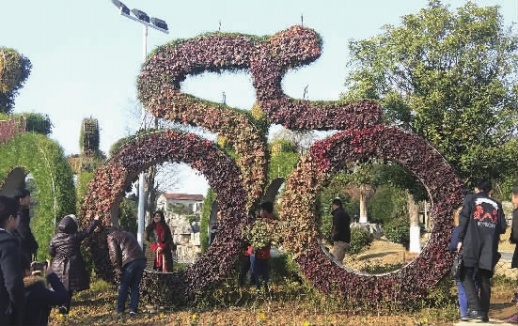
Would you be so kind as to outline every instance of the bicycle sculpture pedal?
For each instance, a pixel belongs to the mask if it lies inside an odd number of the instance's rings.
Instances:
[[[287,179],[280,218],[282,223],[283,247],[293,255],[308,279],[321,291],[335,293],[345,298],[366,300],[375,305],[381,300],[412,300],[423,295],[448,272],[453,257],[446,249],[453,227],[453,210],[461,201],[461,181],[439,152],[420,137],[381,123],[381,107],[373,101],[344,104],[337,102],[313,102],[289,98],[282,91],[281,82],[285,73],[291,69],[311,63],[321,55],[321,39],[315,31],[301,26],[294,26],[267,38],[236,34],[213,33],[175,42],[158,47],[144,64],[138,79],[139,99],[154,116],[177,122],[203,127],[224,136],[236,151],[237,157],[234,161],[212,142],[192,134],[174,130],[158,131],[136,137],[125,145],[96,173],[82,207],[85,224],[97,214],[102,216],[105,224],[118,223],[110,217],[122,198],[126,186],[143,170],[151,165],[168,161],[187,163],[205,175],[211,188],[217,193],[220,220],[217,239],[199,260],[184,271],[170,274],[149,273],[144,276],[144,295],[161,297],[154,302],[184,303],[215,282],[219,281],[229,272],[238,253],[241,240],[241,227],[246,217],[247,209],[261,198],[266,184],[267,157],[265,141],[260,129],[246,113],[222,104],[203,101],[181,91],[181,83],[188,75],[229,70],[250,70],[258,104],[269,123],[276,123],[295,130],[342,130],[336,134],[314,144]],[[434,224],[430,241],[417,258],[399,270],[381,275],[365,275],[340,267],[327,257],[318,243],[318,227],[313,217],[317,195],[331,175],[345,168],[346,160],[358,160],[367,158],[379,158],[397,162],[414,174],[428,188],[433,206],[432,217]],[[109,273],[108,262],[102,247],[91,246],[97,269]],[[97,242],[102,243],[103,235],[99,235]]]

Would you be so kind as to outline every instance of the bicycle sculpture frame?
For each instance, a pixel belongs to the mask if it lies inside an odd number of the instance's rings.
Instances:
[[[151,165],[168,161],[185,163],[204,174],[216,194],[219,208],[219,231],[215,241],[201,258],[185,270],[169,274],[147,272],[144,278],[143,295],[155,296],[155,302],[178,304],[188,302],[227,275],[239,253],[243,227],[248,209],[262,197],[266,181],[267,155],[265,141],[248,115],[222,104],[203,101],[181,91],[181,83],[188,75],[229,70],[247,70],[251,72],[258,103],[269,123],[281,124],[288,129],[305,130],[342,130],[336,134],[313,145],[288,178],[279,214],[281,222],[278,230],[283,248],[291,253],[308,280],[321,291],[337,294],[345,299],[369,303],[375,305],[382,301],[410,301],[422,296],[448,272],[453,256],[446,250],[453,228],[453,211],[461,202],[461,181],[443,156],[419,136],[382,124],[380,107],[374,100],[343,105],[337,102],[313,102],[288,98],[282,91],[281,80],[288,70],[311,63],[321,55],[321,39],[315,31],[301,26],[293,26],[272,36],[260,38],[247,35],[214,33],[159,46],[143,65],[138,81],[139,99],[154,116],[177,122],[203,127],[225,137],[238,154],[235,161],[214,143],[192,134],[172,130],[151,132],[131,140],[96,173],[82,207],[83,223],[87,224],[97,214],[102,216],[104,225],[109,226],[113,223],[110,214],[120,201],[127,186],[142,171]],[[320,248],[318,227],[314,217],[317,195],[332,175],[345,168],[346,161],[378,158],[399,163],[415,175],[428,190],[433,206],[431,215],[434,222],[430,240],[417,258],[399,270],[381,275],[366,275],[341,267],[330,259]],[[97,271],[108,278],[112,277],[105,246],[105,234],[101,233],[93,240],[92,253]]]

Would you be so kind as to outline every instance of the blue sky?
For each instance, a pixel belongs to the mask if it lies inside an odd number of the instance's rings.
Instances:
[[[31,60],[33,67],[31,74],[16,100],[15,112],[38,112],[48,114],[54,125],[52,138],[59,142],[67,154],[78,153],[81,121],[86,117],[98,118],[101,129],[101,150],[106,152],[116,140],[127,135],[137,127],[130,114],[136,97],[136,80],[143,58],[143,38],[141,25],[119,15],[111,0],[80,1],[62,0],[1,0],[0,7],[3,14],[0,20],[0,46],[14,48]],[[184,1],[162,0],[123,0],[129,8],[137,8],[168,23],[171,34],[167,35],[150,29],[148,39],[148,53],[157,46],[177,38],[190,38],[202,33],[218,30],[220,21],[222,31],[261,35],[272,34],[299,23],[303,14],[305,26],[315,29],[324,39],[323,56],[313,64],[285,76],[283,86],[286,93],[293,97],[302,97],[304,87],[308,85],[308,98],[314,100],[334,100],[344,89],[344,81],[347,74],[348,41],[372,37],[381,31],[384,24],[399,24],[401,16],[416,12],[427,5],[427,0],[328,0],[324,1],[290,0],[192,0]],[[209,74],[187,79],[182,86],[183,91],[214,101],[222,101],[222,91],[226,93],[227,104],[244,109],[251,108],[255,96],[249,75],[225,73],[221,75]],[[518,0],[474,0],[477,5],[500,5],[506,26],[518,21]],[[182,187],[177,191],[202,192],[206,184],[198,187]],[[463,5],[465,0],[444,0],[453,8]],[[204,182],[190,180],[190,185]]]

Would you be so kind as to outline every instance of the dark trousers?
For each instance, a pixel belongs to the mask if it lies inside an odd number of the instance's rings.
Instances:
[[[256,286],[258,290],[261,288],[262,283],[264,283],[264,286],[267,291],[268,289],[269,273],[268,269],[268,265],[269,259],[258,259],[256,256],[253,262],[253,266],[252,268],[255,279]]]
[[[238,283],[240,287],[243,287],[245,284],[246,277],[249,271],[251,271],[251,273],[250,278],[250,284],[255,284],[255,279],[254,274],[251,270],[251,260],[250,256],[245,256],[244,254],[241,258],[240,256],[240,261],[239,274]]]
[[[117,312],[124,312],[125,308],[125,304],[128,294],[128,289],[130,293],[130,311],[137,312],[139,300],[139,288],[140,282],[142,278],[144,270],[146,266],[146,261],[143,259],[139,259],[131,262],[127,264],[123,267],[122,272],[118,294],[117,301]]]
[[[461,281],[467,296],[469,306],[471,311],[480,311],[486,314],[488,314],[491,295],[491,285],[490,280],[492,276],[492,272],[487,270],[481,269],[475,270],[475,267],[463,267],[463,271],[461,275]],[[477,292],[473,275],[476,273],[476,279],[478,282],[480,292],[480,296]]]

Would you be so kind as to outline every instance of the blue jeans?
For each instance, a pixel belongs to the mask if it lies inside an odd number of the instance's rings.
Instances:
[[[139,301],[139,287],[143,274],[143,272],[146,266],[146,262],[143,258],[138,260],[135,260],[125,265],[122,270],[122,274],[118,293],[117,304],[117,312],[124,312],[125,308],[125,304],[128,294],[128,289],[130,292],[130,312],[137,312],[138,305]]]
[[[266,290],[268,287],[269,276],[268,265],[269,259],[258,259],[256,256],[253,263],[253,273],[255,280],[257,289],[259,290],[260,289],[263,282]]]

